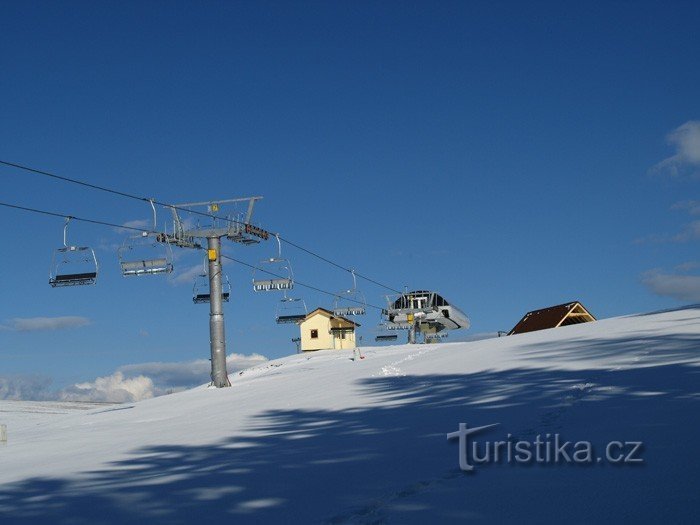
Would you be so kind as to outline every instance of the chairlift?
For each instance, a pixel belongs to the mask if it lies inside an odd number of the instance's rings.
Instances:
[[[395,330],[391,330],[388,325],[384,322],[380,322],[376,329],[375,341],[378,342],[396,341],[398,339],[398,335]]]
[[[375,337],[375,341],[378,342],[396,341],[398,339],[398,335],[395,330],[393,333],[389,331],[386,325],[380,324],[378,327],[378,331]]]
[[[195,282],[193,288],[193,304],[199,304],[210,303],[211,296],[210,293],[210,282],[206,262],[205,260],[203,271],[195,278]],[[224,273],[222,281],[222,292],[221,297],[223,302],[229,302],[230,298],[231,286],[228,277]]]
[[[56,249],[53,253],[49,279],[49,284],[53,287],[60,287],[86,285],[96,284],[98,270],[98,265],[95,253],[92,248],[85,246],[78,246],[68,245],[67,238],[67,231],[69,223],[72,217],[66,217],[64,226],[63,239],[63,247]]]
[[[157,227],[155,206],[152,199],[149,201],[153,210],[153,232],[145,231],[138,235],[127,238],[118,253],[121,270],[124,276],[135,276],[165,274],[173,272],[173,259],[172,250],[168,242],[160,242],[164,237],[154,232]]]
[[[294,298],[288,297],[285,290],[283,297],[278,304],[276,311],[276,320],[277,324],[284,324],[299,323],[305,320],[308,313],[307,307],[305,301],[300,298]]]
[[[269,278],[256,278],[254,269],[253,273],[253,290],[256,292],[281,291],[285,291],[293,289],[294,284],[292,268],[289,260],[281,257],[281,242],[278,234],[274,234],[278,244],[278,250],[277,257],[272,257],[259,262],[275,269],[271,273],[282,274],[284,277]]]
[[[339,292],[336,296],[335,299],[333,312],[335,316],[343,317],[360,315],[364,315],[366,312],[366,301],[364,296],[361,292],[357,290],[356,282],[356,278],[354,270],[349,270],[353,278],[353,288]]]

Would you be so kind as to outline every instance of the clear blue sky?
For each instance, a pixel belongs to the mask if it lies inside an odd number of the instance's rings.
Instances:
[[[700,4],[695,2],[3,2],[0,41],[0,158],[172,203],[262,194],[255,218],[263,226],[390,286],[435,289],[470,315],[473,333],[507,330],[528,310],[578,298],[599,318],[652,310],[700,299],[698,279],[693,273],[700,227],[694,221],[699,153]],[[114,249],[123,236],[107,228],[76,223],[70,231],[75,240],[96,247],[102,270],[97,286],[51,290],[47,281],[51,250],[61,244],[61,220],[0,208],[3,223],[0,376],[46,375],[59,387],[113,373],[120,366],[151,361],[185,361],[208,358],[208,307],[191,304],[191,284],[178,284],[177,276],[199,263],[199,256],[180,253],[174,278],[122,279]],[[118,223],[149,218],[148,206],[2,167],[2,201]],[[234,300],[225,308],[229,352],[277,357],[294,352],[295,327],[274,324],[276,296],[252,293],[249,270],[227,264]],[[351,277],[298,251],[288,249],[298,279],[332,291],[348,287]],[[59,330],[18,330],[17,318],[86,317],[90,325]],[[233,246],[231,255],[253,263],[275,252],[272,242],[254,247]],[[382,306],[384,289],[359,281],[368,301]],[[299,288],[309,307],[332,305],[330,298]],[[359,322],[368,340],[379,316],[374,311]]]

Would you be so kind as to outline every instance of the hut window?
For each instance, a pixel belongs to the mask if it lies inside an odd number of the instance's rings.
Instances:
[[[309,332],[311,332],[311,338],[314,339],[318,338],[318,331],[317,329],[313,329]]]

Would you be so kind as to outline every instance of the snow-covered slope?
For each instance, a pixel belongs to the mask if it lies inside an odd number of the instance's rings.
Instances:
[[[220,521],[290,523],[415,523],[510,520],[540,522],[697,522],[699,518],[700,374],[700,306],[675,311],[626,317],[524,335],[465,343],[365,348],[365,360],[352,361],[350,352],[322,352],[288,357],[246,370],[232,378],[232,389],[198,389],[136,403],[31,418],[0,410],[0,422],[8,425],[8,443],[0,448],[0,519],[4,523],[128,523],[139,519],[168,524]],[[462,421],[471,427],[500,423],[477,437],[483,440],[530,440],[558,433],[568,441],[588,440],[598,448],[612,441],[643,441],[642,464],[483,464],[468,474],[458,468],[458,442],[445,439]]]

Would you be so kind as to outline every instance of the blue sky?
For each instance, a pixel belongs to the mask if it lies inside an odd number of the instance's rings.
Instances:
[[[0,158],[166,202],[263,195],[254,217],[261,226],[390,286],[434,289],[471,315],[473,332],[508,330],[528,310],[579,298],[598,318],[652,310],[700,300],[697,248],[700,204],[695,203],[700,167],[698,4],[694,2],[440,2],[352,2],[27,2],[3,3],[0,39]],[[156,362],[185,363],[208,358],[208,307],[191,304],[191,282],[181,276],[200,263],[199,254],[179,253],[173,278],[123,279],[119,273],[115,249],[124,235],[105,227],[73,223],[71,237],[96,248],[102,269],[97,286],[56,290],[46,283],[52,249],[61,245],[62,220],[0,208],[5,233],[0,268],[4,277],[0,314],[0,375],[7,385],[37,375],[53,379],[52,389],[109,375],[121,367]],[[2,167],[2,201],[121,224],[150,218],[150,209],[143,204]],[[278,357],[294,352],[295,328],[274,324],[276,296],[252,293],[250,269],[226,263],[234,298],[226,307],[228,352]],[[298,280],[335,292],[351,285],[351,276],[286,246]],[[254,264],[277,250],[269,243],[252,247],[232,246],[228,254]],[[382,305],[385,290],[360,280],[358,286],[372,304]],[[332,299],[298,287],[308,306],[331,306]],[[370,340],[379,315],[372,311],[361,321],[363,337]]]

